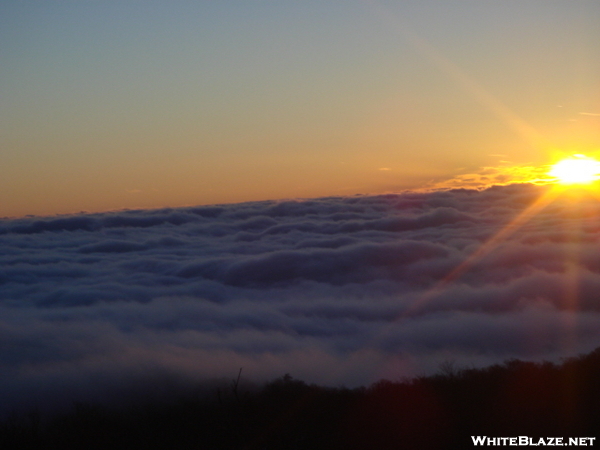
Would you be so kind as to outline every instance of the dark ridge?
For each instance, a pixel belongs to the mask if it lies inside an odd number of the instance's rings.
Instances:
[[[263,450],[300,449],[314,450],[461,449],[474,447],[471,436],[506,437],[529,436],[537,442],[540,437],[562,437],[568,443],[568,437],[597,437],[600,431],[600,348],[589,354],[566,360],[560,364],[526,362],[514,360],[482,369],[457,369],[450,363],[443,364],[436,375],[401,381],[382,380],[367,388],[332,388],[309,385],[287,375],[268,383],[259,389],[241,388],[239,377],[224,388],[203,390],[204,394],[158,402],[154,402],[117,409],[99,405],[75,404],[72,412],[45,419],[35,412],[20,416],[14,415],[0,424],[0,449],[259,449]]]

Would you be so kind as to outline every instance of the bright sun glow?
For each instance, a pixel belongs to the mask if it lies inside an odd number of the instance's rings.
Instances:
[[[564,159],[553,165],[551,169],[548,173],[550,176],[554,177],[562,184],[588,184],[597,180],[600,175],[600,162],[592,158],[588,158],[581,155],[576,155],[571,158]]]

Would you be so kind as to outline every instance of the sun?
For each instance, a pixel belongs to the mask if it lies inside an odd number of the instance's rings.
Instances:
[[[551,177],[556,178],[557,182],[564,185],[576,185],[589,184],[594,182],[600,178],[600,162],[592,158],[589,158],[582,155],[574,155],[573,157],[564,159],[553,165],[548,173]]]

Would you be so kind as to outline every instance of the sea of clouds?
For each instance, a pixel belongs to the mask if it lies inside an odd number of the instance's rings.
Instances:
[[[75,401],[96,401],[126,395],[168,392],[183,384],[236,377],[241,367],[246,378],[261,382],[288,373],[301,380],[328,385],[362,386],[382,378],[397,379],[436,371],[443,362],[479,367],[513,358],[556,360],[592,350],[600,345],[600,202],[592,196],[561,195],[481,252],[481,247],[550,188],[523,184],[476,190],[459,190],[374,196],[336,197],[297,201],[271,201],[223,205],[0,220],[0,412],[25,407],[45,407]]]

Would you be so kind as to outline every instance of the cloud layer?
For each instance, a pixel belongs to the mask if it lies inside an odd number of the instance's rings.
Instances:
[[[479,366],[514,358],[552,359],[591,350],[600,344],[600,209],[596,198],[563,194],[475,260],[468,258],[549,188],[524,184],[489,188],[483,191],[464,190],[244,204],[9,220],[0,223],[0,402],[5,408],[98,399],[147,386],[174,386],[195,381],[235,376],[241,366],[246,377],[261,381],[288,373],[310,382],[354,385],[430,372],[446,359]],[[467,260],[466,270],[448,278],[448,274]]]

